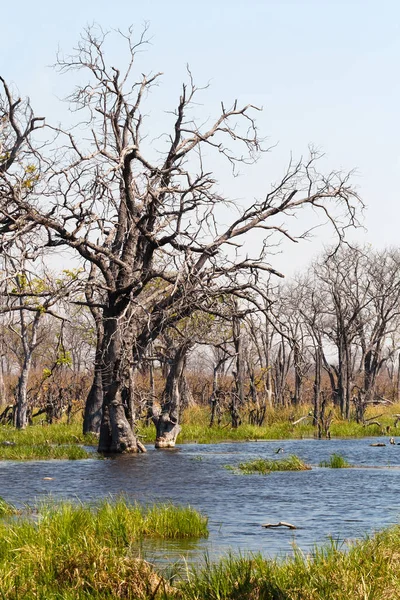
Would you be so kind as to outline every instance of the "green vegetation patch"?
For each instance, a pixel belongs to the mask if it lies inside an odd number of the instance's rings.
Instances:
[[[238,471],[245,474],[253,474],[257,473],[262,474],[267,474],[274,471],[302,471],[309,470],[312,468],[303,462],[299,457],[295,455],[288,456],[290,457],[279,459],[265,459],[261,458],[252,460],[252,461],[240,463],[237,467],[227,466],[228,469]]]
[[[39,460],[62,459],[77,460],[91,458],[95,458],[99,455],[89,452],[80,446],[74,445],[57,446],[48,444],[29,445],[18,444],[14,446],[0,446],[0,460]]]
[[[170,585],[156,574],[153,568],[138,556],[138,540],[144,537],[171,539],[204,537],[208,535],[207,518],[190,507],[178,507],[168,504],[163,504],[144,507],[137,504],[131,505],[122,498],[114,502],[104,501],[94,506],[63,502],[58,505],[50,503],[40,506],[36,517],[28,516],[18,518],[9,522],[0,522],[0,597],[12,600],[40,598],[46,599],[133,598],[137,599],[158,598],[168,591]]]
[[[92,458],[98,457],[98,455],[87,451],[82,446],[82,444],[92,445],[96,438],[93,436],[84,436],[79,430],[77,425],[56,424],[48,426],[42,425],[34,425],[23,430],[17,430],[9,426],[0,426],[0,460],[36,460],[65,459],[74,460]]]
[[[74,444],[97,445],[98,439],[92,434],[83,435],[82,430],[82,422],[77,423],[73,423],[69,425],[64,423],[56,423],[51,425],[43,424],[44,425],[37,424],[30,426],[23,430],[18,430],[11,426],[7,425],[0,426],[0,450],[2,445],[10,443],[26,445],[55,444],[63,445],[68,444]]]
[[[320,467],[335,468],[348,468],[352,466],[343,456],[337,453],[333,453],[330,457],[328,461],[321,461],[319,465]]]

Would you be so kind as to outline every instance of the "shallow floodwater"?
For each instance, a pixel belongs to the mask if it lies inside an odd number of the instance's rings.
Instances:
[[[147,454],[124,456],[103,460],[15,462],[7,461],[0,462],[0,495],[13,504],[32,503],[50,495],[54,498],[76,498],[86,501],[123,493],[129,500],[142,502],[165,501],[191,505],[209,516],[209,539],[195,542],[146,543],[143,550],[149,558],[173,560],[183,555],[194,561],[207,551],[213,558],[229,550],[259,552],[269,556],[291,552],[294,541],[303,551],[310,551],[315,544],[326,542],[330,537],[341,542],[347,539],[357,538],[400,520],[400,446],[388,445],[388,439],[366,438],[359,440],[301,440],[215,444],[211,445],[189,444],[180,446],[173,450],[155,450],[149,447]],[[277,472],[266,475],[239,475],[225,469],[223,465],[234,465],[257,457],[280,458],[294,453],[314,467],[310,472]],[[333,452],[342,454],[356,469],[325,469],[317,467],[321,460],[327,460]],[[293,523],[298,529],[294,531],[283,528],[265,530],[261,523],[282,521]],[[385,441],[386,447],[371,447],[370,443]],[[284,452],[276,455],[277,448],[283,448]]]

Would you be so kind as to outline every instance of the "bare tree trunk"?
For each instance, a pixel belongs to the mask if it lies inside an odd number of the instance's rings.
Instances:
[[[97,435],[100,433],[100,429],[102,417],[103,393],[101,367],[96,358],[94,369],[94,379],[87,398],[84,411],[83,434],[92,433]]]
[[[399,402],[400,400],[400,352],[399,352],[398,356],[398,360],[397,377],[397,402]]]
[[[209,427],[213,427],[216,415],[216,414],[220,414],[219,394],[218,385],[218,368],[215,366],[213,374],[213,386],[211,395],[210,399],[211,411]],[[218,420],[219,422],[219,417]]]
[[[179,420],[182,397],[182,386],[188,348],[188,344],[183,344],[177,350],[171,363],[165,386],[162,405],[159,411],[153,411],[153,421],[156,427],[156,435],[155,448],[171,448],[175,446],[176,440],[181,428],[179,424]]]
[[[4,406],[6,403],[6,390],[4,380],[4,369],[3,360],[4,359],[0,358],[0,406]]]
[[[156,393],[154,373],[153,352],[153,344],[151,343],[149,347],[149,351],[151,355],[151,359],[149,362],[149,394],[150,396],[147,402],[146,421],[147,426],[149,426],[152,419],[153,413],[153,408],[156,398]]]
[[[19,429],[25,429],[28,424],[28,407],[27,392],[28,380],[31,364],[31,355],[29,354],[25,357],[21,373],[19,378],[17,390],[17,398],[16,415],[15,426]]]
[[[122,368],[121,364],[123,348],[121,338],[119,318],[113,315],[106,315],[104,331],[102,363],[103,399],[103,411],[98,451],[117,453],[128,452],[133,453],[139,451],[137,440],[131,425],[128,420],[122,396]]]
[[[93,290],[88,286],[86,290],[86,298],[89,304],[91,312],[95,322],[96,330],[96,345],[94,369],[94,376],[91,388],[85,403],[83,427],[83,433],[93,433],[99,436],[101,423],[104,397],[103,392],[102,369],[103,346],[104,338],[104,327],[100,310],[92,305],[94,304]],[[95,277],[95,268],[92,266],[89,278],[89,282]]]
[[[300,350],[297,342],[295,340],[293,348],[293,357],[295,376],[295,387],[293,399],[293,404],[297,405],[301,402],[303,376],[301,369],[301,365]]]
[[[314,426],[317,426],[320,418],[321,406],[320,407],[321,384],[321,379],[322,361],[321,350],[319,346],[317,346],[315,354],[315,375],[313,389],[313,405],[314,403],[313,412],[313,422]]]
[[[236,357],[236,369],[233,373],[235,378],[236,392],[240,407],[243,406],[245,401],[244,390],[244,376],[245,368],[243,356],[243,349],[241,327],[240,318],[235,314],[232,319],[232,324],[233,340],[235,349]]]

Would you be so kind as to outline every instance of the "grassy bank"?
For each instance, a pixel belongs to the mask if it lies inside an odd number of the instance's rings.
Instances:
[[[295,410],[291,409],[269,410],[263,426],[250,425],[245,423],[245,416],[242,424],[236,430],[231,427],[227,414],[220,426],[209,427],[209,408],[194,407],[185,411],[182,422],[182,429],[177,441],[178,444],[189,443],[200,443],[205,444],[232,441],[255,441],[312,438],[317,434],[311,418],[292,424],[297,420],[309,413],[309,407],[299,407]],[[376,425],[364,426],[355,422],[342,420],[337,413],[330,429],[332,438],[357,438],[386,435],[400,438],[400,426],[397,430],[394,426],[394,415],[400,412],[400,405],[394,405],[384,409],[386,414],[382,417],[375,406],[368,409],[367,418],[374,419],[378,414],[380,426]],[[143,443],[153,443],[155,438],[154,426],[146,427],[140,426],[139,431]],[[390,426],[390,434],[385,430]]]
[[[226,414],[220,426],[209,427],[209,407],[191,407],[185,411],[182,422],[182,430],[178,437],[177,444],[192,443],[207,443],[275,440],[313,438],[316,433],[310,418],[294,424],[299,419],[309,413],[309,407],[302,406],[295,409],[272,409],[267,412],[265,423],[262,427],[246,424],[243,416],[244,424],[233,430]],[[79,413],[72,424],[58,423],[52,425],[36,424],[20,432],[10,426],[0,426],[0,460],[8,459],[19,460],[61,458],[67,459],[88,458],[95,456],[78,447],[82,445],[97,446],[98,440],[94,435],[82,435],[82,419]],[[366,417],[373,420],[378,417],[380,425],[363,426],[352,421],[343,421],[336,415],[331,427],[331,437],[336,438],[357,438],[386,435],[400,438],[400,428],[394,428],[394,416],[400,413],[400,405],[385,407],[385,416],[379,413],[380,408],[370,407]],[[139,439],[144,443],[153,444],[155,439],[155,429],[153,425],[146,427],[139,423],[138,429]],[[386,427],[390,428],[388,433]]]
[[[97,506],[74,505],[70,503],[41,506],[36,517],[21,516],[0,523],[0,597],[12,600],[38,598],[42,599],[137,598],[156,598],[158,588],[163,593],[169,587],[155,572],[150,565],[138,557],[138,541],[145,537],[155,537],[164,539],[197,538],[207,536],[207,519],[190,507],[177,507],[167,504],[144,507],[137,505],[131,506],[121,499],[113,503],[106,501]]]
[[[90,445],[97,444],[97,439],[91,435],[83,436],[82,431],[82,424],[80,422],[69,425],[61,423],[50,425],[34,425],[23,430],[17,430],[10,426],[0,426],[0,460],[35,460],[66,459],[73,460],[91,458],[96,456],[82,448],[83,444]]]
[[[55,423],[51,425],[43,424],[45,425],[37,424],[30,426],[23,430],[18,430],[11,426],[5,425],[0,426],[0,448],[4,443],[11,442],[17,444],[29,445],[38,444],[55,444],[64,445],[83,444],[90,445],[98,443],[96,437],[92,435],[83,435],[82,430],[82,421],[80,420],[68,425],[65,423]]]

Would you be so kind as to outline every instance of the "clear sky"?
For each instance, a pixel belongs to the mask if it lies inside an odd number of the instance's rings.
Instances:
[[[261,132],[277,147],[251,172],[246,172],[238,183],[237,197],[260,197],[268,188],[268,183],[281,175],[291,151],[296,157],[306,152],[310,142],[326,153],[325,165],[327,169],[357,169],[355,184],[368,207],[363,221],[368,232],[359,232],[356,238],[378,247],[399,243],[400,199],[399,173],[400,161],[399,139],[400,135],[400,3],[395,0],[263,0],[206,0],[202,2],[155,0],[144,2],[121,0],[71,0],[65,3],[42,0],[32,1],[1,2],[0,73],[18,86],[21,95],[29,95],[35,110],[53,121],[63,120],[65,109],[57,100],[67,92],[66,82],[49,67],[54,62],[57,48],[70,52],[85,25],[96,22],[104,28],[125,28],[132,23],[139,33],[145,21],[150,23],[151,46],[143,57],[143,70],[163,71],[162,89],[156,91],[151,109],[160,113],[174,107],[188,62],[198,84],[212,83],[202,97],[204,115],[217,115],[220,100],[228,102],[236,98],[262,106],[263,110],[258,120]],[[277,259],[277,266],[289,273],[304,266],[329,238],[325,231],[312,242],[285,249],[285,253]]]

